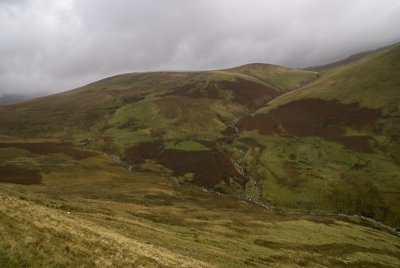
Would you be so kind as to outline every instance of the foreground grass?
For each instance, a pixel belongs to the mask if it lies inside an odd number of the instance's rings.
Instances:
[[[242,199],[205,193],[196,188],[178,186],[168,178],[157,175],[130,172],[102,155],[92,156],[78,161],[61,153],[54,154],[35,154],[21,149],[3,148],[0,154],[3,158],[2,165],[32,166],[42,171],[42,184],[30,185],[0,184],[0,267],[69,267],[73,266],[90,267],[213,267],[317,267],[397,267],[400,254],[400,239],[381,228],[365,223],[356,223],[352,218],[340,217],[281,213],[264,209]]]

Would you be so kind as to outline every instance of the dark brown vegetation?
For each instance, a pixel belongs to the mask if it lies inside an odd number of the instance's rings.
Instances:
[[[174,150],[169,149],[162,152],[157,161],[164,166],[174,171],[175,174],[180,175],[187,173],[194,173],[194,181],[197,185],[209,187],[213,186],[222,181],[229,183],[229,178],[233,178],[243,186],[245,183],[245,177],[237,171],[229,156],[222,152],[212,151],[199,151],[195,152]]]
[[[19,184],[27,185],[36,184],[40,184],[41,182],[42,177],[39,171],[27,169],[22,167],[16,166],[6,165],[8,166],[0,166],[0,182],[12,183]]]
[[[185,96],[191,98],[200,98],[223,99],[227,97],[226,92],[231,95],[232,100],[244,105],[251,109],[259,107],[265,104],[272,99],[280,95],[278,91],[264,84],[258,83],[244,79],[236,78],[235,81],[221,81],[211,82],[205,85],[205,84],[196,82],[187,84],[173,88],[170,93],[165,94],[165,96],[172,95]]]
[[[283,136],[319,136],[329,140],[337,142],[353,150],[358,151],[367,152],[371,151],[368,136],[361,136],[343,137],[346,132],[346,128],[350,128],[370,133],[379,132],[380,130],[376,128],[375,122],[381,117],[381,111],[362,107],[357,104],[342,104],[335,100],[305,99],[288,103],[278,107],[267,114],[258,114],[254,116],[245,118],[239,121],[238,125],[241,130],[256,130],[265,135],[277,134]]]
[[[163,148],[163,142],[161,141],[155,141],[151,142],[145,142],[129,147],[125,152],[125,157],[126,161],[130,164],[140,164],[145,163],[146,158],[147,159],[153,159],[157,158],[157,156],[161,151]]]
[[[332,137],[331,140],[343,145],[344,146],[354,151],[361,152],[369,153],[373,151],[372,150],[373,146],[370,145],[374,142],[373,141],[370,137],[366,136],[345,136],[341,137]]]
[[[174,174],[179,176],[189,173],[193,173],[193,181],[198,185],[207,187],[211,187],[223,181],[229,184],[231,177],[236,182],[243,186],[246,182],[246,178],[239,172],[227,154],[216,150],[198,151],[184,151],[172,149],[164,149],[163,145],[161,141],[154,141],[137,144],[127,149],[125,153],[125,160],[130,164],[140,164],[144,163],[146,159],[154,160],[165,167],[172,170]],[[205,142],[208,146],[212,147],[209,143]]]
[[[76,148],[75,149],[71,143],[51,143],[45,142],[47,143],[0,143],[0,148],[12,147],[17,148],[23,149],[35,154],[45,154],[58,153],[62,153],[71,157],[76,160],[80,160],[88,158],[97,154],[89,151],[80,150]]]

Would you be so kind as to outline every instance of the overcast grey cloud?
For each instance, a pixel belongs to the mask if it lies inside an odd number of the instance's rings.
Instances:
[[[380,47],[400,40],[400,1],[394,0],[187,0],[0,0],[0,94],[44,94],[73,88],[114,74],[136,71],[175,70],[195,70],[225,68],[252,62],[260,62],[299,67],[321,64],[347,56],[353,53]]]

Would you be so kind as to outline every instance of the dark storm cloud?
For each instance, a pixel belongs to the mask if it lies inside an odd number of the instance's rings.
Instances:
[[[13,0],[0,0],[0,94],[39,94],[64,90],[114,74],[125,72],[155,70],[187,70],[224,68],[252,62],[263,62],[298,67],[320,64],[347,56],[353,53],[375,48],[400,40],[400,1],[396,0],[282,0],[278,1],[262,0],[84,0]]]

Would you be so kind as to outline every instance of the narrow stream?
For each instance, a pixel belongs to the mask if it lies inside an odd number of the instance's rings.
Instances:
[[[242,174],[247,180],[244,191],[244,198],[249,201],[261,206],[265,208],[272,209],[272,207],[264,202],[260,201],[261,190],[260,189],[259,184],[256,179],[248,175],[248,171],[247,171],[242,167],[240,165],[237,161],[233,161],[234,163],[238,168],[240,170]],[[233,136],[233,140],[235,140],[240,137],[241,137],[237,124],[235,123],[232,127],[235,133]],[[243,159],[245,153],[241,150],[240,151],[240,157],[239,162]]]

